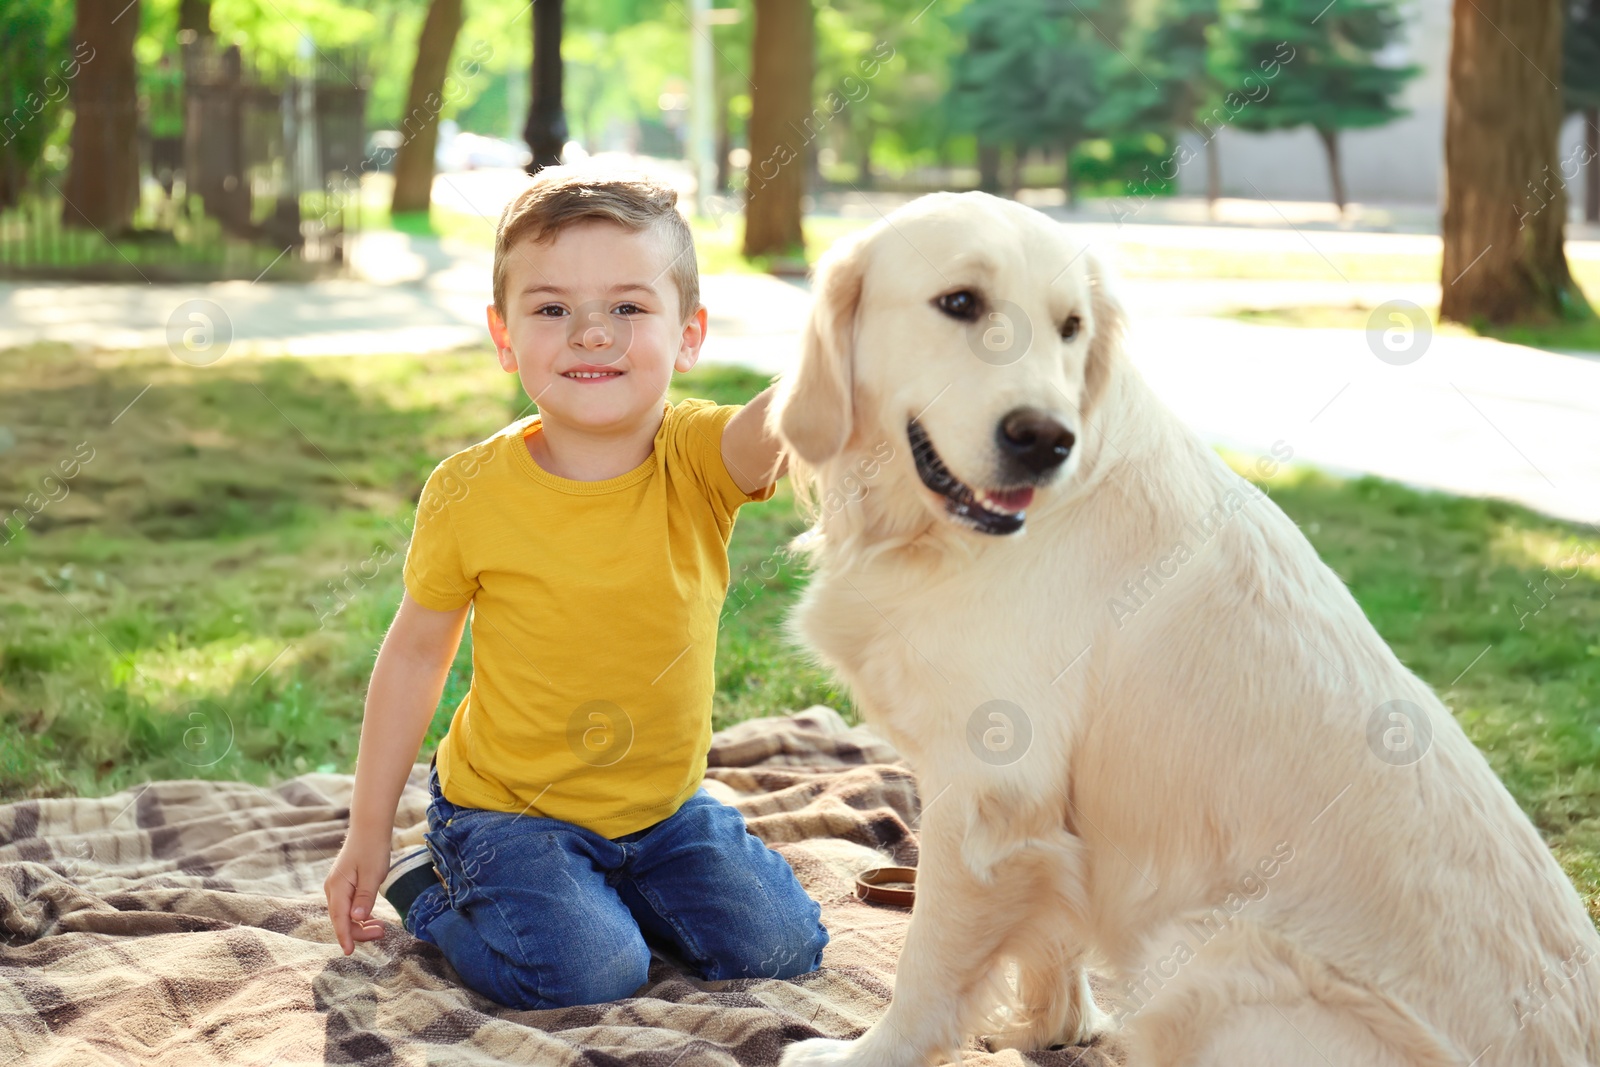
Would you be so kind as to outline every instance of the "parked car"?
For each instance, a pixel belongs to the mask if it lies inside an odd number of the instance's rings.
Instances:
[[[485,168],[499,168],[522,169],[532,160],[531,151],[525,143],[466,132],[458,133],[447,141],[442,130],[435,164],[441,171],[455,171]]]
[[[375,130],[368,136],[362,167],[364,171],[371,172],[392,173],[394,169],[394,159],[404,139],[401,131],[391,130]]]

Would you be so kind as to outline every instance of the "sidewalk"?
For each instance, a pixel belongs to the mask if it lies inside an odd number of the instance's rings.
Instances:
[[[1168,405],[1206,440],[1252,454],[1267,454],[1276,441],[1293,449],[1293,461],[1347,474],[1369,473],[1423,488],[1507,499],[1571,521],[1600,522],[1600,359],[1556,354],[1480,338],[1433,337],[1416,362],[1397,366],[1376,357],[1365,331],[1268,327],[1204,318],[1150,318],[1135,321],[1129,344],[1140,370]]]
[[[1131,351],[1140,370],[1177,413],[1208,441],[1264,455],[1277,443],[1292,448],[1294,461],[1348,473],[1367,472],[1421,487],[1514,500],[1564,519],[1600,522],[1600,358],[1560,355],[1472,337],[1433,337],[1419,359],[1399,366],[1379,359],[1364,330],[1272,328],[1205,316],[1232,308],[1365,304],[1401,299],[1426,307],[1438,299],[1437,284],[1131,279],[1118,286],[1132,320]],[[390,233],[370,235],[363,253],[370,280],[338,280],[304,285],[232,283],[170,286],[0,283],[0,348],[48,340],[101,348],[164,347],[173,313],[187,301],[211,301],[232,338],[225,358],[420,353],[488,344],[484,315],[492,258],[487,250],[430,243]],[[704,275],[701,284],[711,323],[701,358],[776,374],[793,366],[810,298],[805,284],[764,275]],[[1317,242],[1438,241],[1424,236],[1321,232]],[[1299,243],[1303,236],[1287,230],[1247,235],[1257,245]],[[1190,240],[1195,230],[1151,227],[1147,232],[1169,241]]]
[[[492,253],[474,246],[412,240],[401,234],[386,232],[365,235],[362,259],[369,277],[336,279],[302,284],[233,282],[167,285],[34,282],[0,282],[0,349],[50,341],[101,349],[166,347],[169,325],[180,332],[191,322],[179,309],[191,301],[207,301],[215,307],[216,328],[230,336],[229,356],[345,356],[390,353],[424,353],[489,344],[485,309],[491,298]],[[789,365],[810,298],[805,289],[766,275],[702,275],[702,299],[710,310],[708,336],[702,359],[746,364],[773,374]]]

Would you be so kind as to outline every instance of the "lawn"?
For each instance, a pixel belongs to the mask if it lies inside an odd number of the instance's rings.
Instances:
[[[0,503],[8,515],[36,493],[25,528],[0,534],[0,799],[109,792],[150,779],[202,777],[271,782],[311,769],[352,770],[365,689],[377,648],[401,594],[399,570],[417,493],[435,462],[532,409],[487,352],[321,359],[228,359],[203,369],[175,362],[164,351],[84,354],[56,345],[0,352],[0,392],[9,398],[0,437]],[[1600,544],[1591,533],[1508,504],[1423,494],[1376,480],[1346,481],[1291,468],[1266,485],[1345,581],[1401,658],[1439,691],[1549,842],[1600,918]],[[805,581],[780,548],[801,526],[786,482],[770,502],[742,508],[730,554],[736,590],[725,605],[717,661],[716,726],[825,702],[856,718],[842,691],[778,636],[777,623]],[[726,368],[700,368],[675,382],[674,399],[690,395],[741,403],[765,385],[764,377]],[[431,753],[467,683],[471,641],[464,641],[421,754]]]
[[[0,537],[0,797],[106,793],[155,777],[241,778],[260,783],[314,769],[352,769],[364,695],[376,651],[401,595],[400,569],[418,491],[436,461],[534,409],[486,351],[414,357],[228,360],[203,369],[182,365],[163,352],[79,355],[62,346],[0,351],[0,391],[8,396],[0,500],[8,515],[33,491],[38,514]],[[844,709],[844,697],[814,668],[775,646],[772,627],[799,580],[787,565],[768,581],[746,581],[720,645],[717,724],[822,701]],[[775,573],[760,562],[801,529],[786,482],[773,501],[741,510],[733,572]],[[673,393],[742,403],[767,383],[761,375],[712,367],[679,377]],[[470,639],[464,640],[423,751],[431,752],[469,681]]]

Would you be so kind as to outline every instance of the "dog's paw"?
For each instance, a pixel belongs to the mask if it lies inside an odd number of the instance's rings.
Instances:
[[[855,1041],[821,1038],[801,1040],[788,1046],[783,1050],[778,1067],[847,1067],[856,1062],[850,1051],[857,1045]]]
[[[1090,1044],[1093,1039],[1093,1034],[1075,1042],[1062,1037],[1040,1037],[1032,1027],[1023,1029],[979,1036],[979,1040],[987,1051],[996,1053],[1006,1050],[1025,1052],[1065,1048]]]
[[[1040,1023],[1002,1030],[980,1036],[979,1040],[991,1053],[1010,1049],[1024,1052],[1062,1047],[1090,1046],[1098,1036],[1116,1028],[1113,1017],[1100,1009],[1091,996],[1086,996],[1064,1025],[1051,1029]],[[1005,1018],[1003,1012],[998,1021],[1004,1022]]]
[[[1025,1029],[978,1035],[978,1041],[991,1053],[1007,1050],[1032,1051],[1037,1049],[1031,1029]]]

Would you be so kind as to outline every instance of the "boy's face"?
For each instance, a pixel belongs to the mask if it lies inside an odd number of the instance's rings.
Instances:
[[[518,241],[507,250],[504,319],[491,304],[488,308],[489,326],[503,370],[517,373],[528,396],[538,404],[543,422],[558,422],[592,431],[625,433],[659,410],[674,371],[688,371],[696,362],[706,327],[706,310],[701,306],[685,323],[675,285],[667,274],[670,260],[664,239],[652,230],[635,233],[607,220],[586,220],[564,227],[550,242]]]

